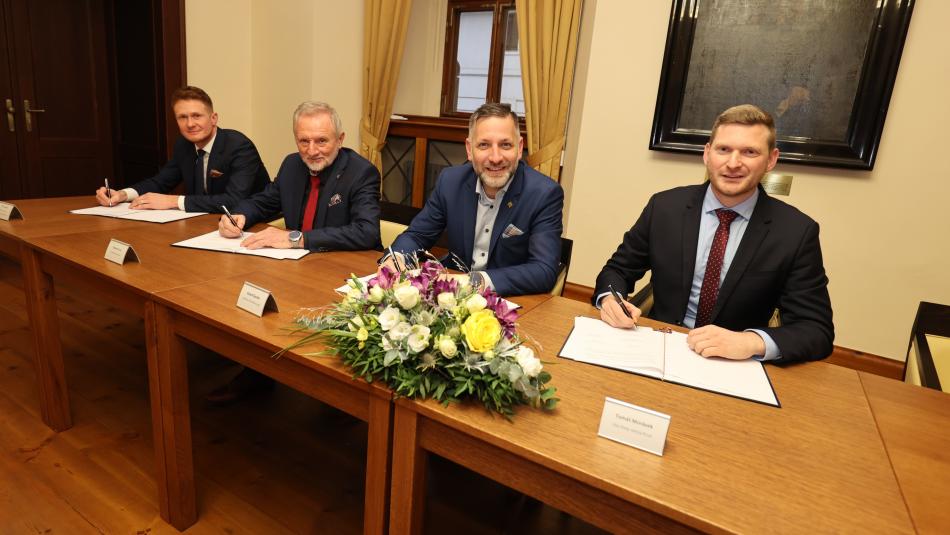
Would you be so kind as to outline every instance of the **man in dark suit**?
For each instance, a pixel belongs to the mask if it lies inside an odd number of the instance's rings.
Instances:
[[[213,110],[212,101],[205,91],[192,85],[175,90],[171,97],[173,112],[181,133],[175,145],[172,159],[154,176],[118,191],[101,187],[96,192],[97,201],[104,206],[130,201],[133,209],[177,209],[190,212],[222,213],[222,205],[232,209],[240,200],[264,189],[270,178],[253,143],[240,132],[217,127],[217,115]],[[183,181],[185,195],[168,195]]]
[[[822,359],[831,353],[834,334],[831,308],[816,222],[792,206],[768,196],[759,184],[764,174],[773,168],[778,158],[773,117],[753,105],[740,105],[724,111],[716,120],[703,154],[710,182],[706,184],[678,188],[655,194],[598,276],[592,301],[601,308],[601,318],[611,326],[632,328],[641,313],[634,305],[610,297],[610,287],[623,295],[650,269],[654,300],[651,318],[691,328],[687,342],[698,354],[736,359],[755,358],[782,362]],[[776,307],[783,323],[779,328],[767,326]],[[620,306],[625,306],[631,317],[626,316]]]
[[[448,267],[471,270],[472,281],[478,286],[492,287],[500,295],[516,295],[547,292],[555,285],[560,255],[560,239],[562,228],[563,191],[557,183],[521,162],[523,144],[516,116],[506,104],[485,104],[471,115],[466,146],[469,163],[445,169],[421,212],[413,219],[408,229],[393,242],[392,251],[401,254],[430,249],[446,230],[450,252],[462,265],[443,260]]]
[[[239,203],[233,210],[236,227],[226,215],[219,220],[220,234],[227,237],[240,237],[242,229],[273,218],[283,212],[286,229],[268,227],[243,240],[242,245],[252,249],[265,247],[282,248],[305,248],[312,251],[373,249],[380,247],[379,209],[380,173],[370,162],[350,149],[341,146],[345,136],[337,111],[325,103],[307,101],[298,106],[293,117],[294,130],[298,151],[285,158],[274,181],[261,192]]]

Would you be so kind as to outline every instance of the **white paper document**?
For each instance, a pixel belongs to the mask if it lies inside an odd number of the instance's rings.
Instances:
[[[359,277],[357,279],[365,285],[372,278],[376,277],[375,273],[372,274]],[[344,283],[343,285],[335,289],[336,292],[342,294],[346,294],[349,289],[348,283]],[[508,306],[510,311],[511,310],[520,308],[520,305],[506,299],[502,299]],[[348,277],[347,282],[350,281]]]
[[[614,328],[599,320],[585,317],[577,317],[572,331],[560,352],[560,357],[617,369],[666,381],[776,406],[780,406],[762,362],[753,359],[735,360],[716,358],[704,358],[688,348],[685,333],[657,331],[644,326],[631,330]]]
[[[255,233],[245,232],[243,238],[227,238],[222,236],[215,230],[209,233],[171,244],[174,246],[258,256],[277,259],[288,259],[297,260],[307,255],[310,250],[302,249],[287,249],[265,248],[252,250],[240,245],[243,240]]]
[[[130,208],[130,203],[126,202],[109,207],[105,206],[98,206],[82,209],[71,210],[70,213],[81,215],[93,215],[148,222],[159,223],[165,223],[207,214],[204,212],[186,212],[179,210],[168,209],[164,210],[140,210]]]

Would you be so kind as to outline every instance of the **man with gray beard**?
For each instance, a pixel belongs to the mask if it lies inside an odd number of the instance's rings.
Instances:
[[[443,170],[423,209],[412,221],[408,229],[393,241],[392,251],[398,255],[431,248],[445,230],[450,253],[442,262],[449,268],[470,270],[473,284],[494,289],[497,293],[507,296],[548,292],[555,285],[560,254],[560,238],[562,231],[563,190],[556,182],[526,165],[521,159],[524,145],[516,115],[507,104],[487,103],[478,108],[471,116],[466,147],[469,162]],[[384,265],[394,266],[393,256],[387,256]]]
[[[293,128],[298,150],[285,158],[275,179],[261,192],[241,202],[233,209],[234,225],[226,215],[219,220],[220,235],[227,237],[240,237],[243,229],[283,214],[286,228],[268,227],[243,240],[242,245],[251,249],[266,247],[279,248],[305,248],[313,251],[374,249],[380,247],[379,208],[380,174],[370,162],[352,150],[341,146],[345,136],[338,113],[326,103],[307,101],[298,106],[293,115]]]

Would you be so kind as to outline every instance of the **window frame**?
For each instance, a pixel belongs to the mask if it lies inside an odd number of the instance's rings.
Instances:
[[[442,90],[440,106],[440,117],[470,118],[471,112],[461,112],[456,110],[458,91],[458,73],[455,68],[458,51],[459,25],[460,15],[465,12],[491,11],[493,15],[486,97],[486,102],[496,102],[500,100],[505,49],[504,43],[507,33],[507,18],[510,11],[515,10],[515,0],[448,0],[443,67]]]

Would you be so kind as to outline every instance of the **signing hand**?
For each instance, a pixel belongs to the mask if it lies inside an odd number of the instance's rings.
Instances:
[[[134,209],[178,209],[178,195],[168,195],[156,193],[147,193],[138,197],[132,201],[130,207]]]
[[[628,318],[623,312],[616,300],[613,296],[608,294],[601,299],[601,310],[600,312],[602,321],[613,327],[630,329],[635,328],[641,315],[641,310],[624,299],[623,304],[630,313],[633,318]]]
[[[687,337],[687,343],[690,349],[704,357],[719,357],[736,360],[747,359],[757,355],[764,355],[766,350],[764,340],[754,332],[740,332],[732,331],[713,325],[707,325],[690,331]]]
[[[233,225],[227,215],[222,215],[218,225],[220,236],[228,238],[235,238],[242,237],[245,224],[247,218],[242,214],[233,214],[234,220],[237,226]]]
[[[107,190],[112,197],[107,196],[107,191],[105,187],[101,187],[96,190],[96,199],[99,204],[103,206],[112,206],[127,201],[127,194],[123,191],[119,191],[112,189]]]
[[[281,249],[289,249],[291,246],[289,238],[290,231],[285,230],[274,227],[268,227],[263,230],[252,235],[242,241],[241,245],[249,249],[258,249],[266,247]],[[236,222],[243,227],[244,221],[243,216],[235,213]],[[238,216],[242,219],[237,220]]]

